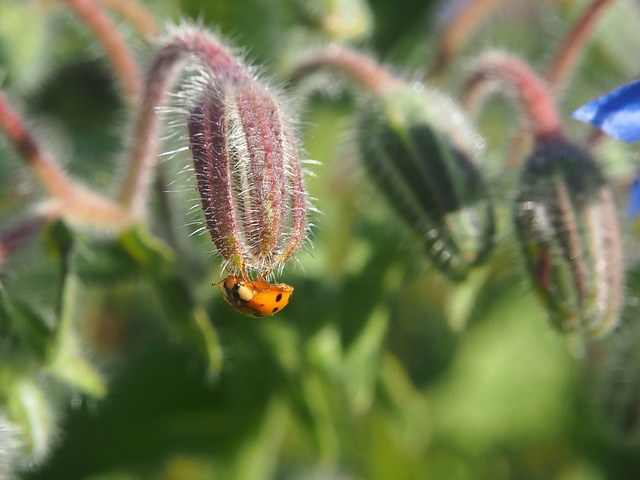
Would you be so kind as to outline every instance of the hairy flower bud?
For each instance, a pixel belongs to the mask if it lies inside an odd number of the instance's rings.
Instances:
[[[611,330],[617,323],[623,301],[623,267],[621,235],[613,191],[597,165],[588,153],[560,138],[540,143],[525,164],[521,179],[520,191],[515,201],[514,216],[517,234],[521,242],[529,273],[552,321],[563,331],[583,334],[591,338],[602,336]]]
[[[247,267],[262,274],[269,272],[293,256],[301,247],[306,235],[306,194],[304,188],[297,141],[291,121],[271,93],[256,80],[248,75],[226,75],[222,73],[211,79],[204,92],[197,101],[188,121],[189,138],[206,225],[217,250],[235,271],[246,273]]]
[[[358,137],[365,166],[397,212],[418,235],[419,240],[436,266],[453,280],[464,279],[471,268],[484,260],[492,246],[495,228],[493,211],[486,186],[476,163],[482,152],[482,141],[469,125],[463,112],[451,101],[434,90],[415,91],[410,85],[400,84],[382,92],[371,99],[361,112]]]
[[[619,335],[611,335],[598,342],[593,342],[587,352],[587,373],[584,377],[591,392],[591,411],[605,438],[617,443],[637,448],[640,442],[640,351],[638,347],[640,340],[640,330],[637,320],[638,310],[632,306],[619,325]]]

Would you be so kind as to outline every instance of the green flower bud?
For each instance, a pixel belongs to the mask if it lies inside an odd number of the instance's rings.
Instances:
[[[640,329],[637,321],[638,311],[635,306],[626,310],[617,332],[598,342],[593,342],[587,352],[586,363],[587,370],[584,379],[590,395],[589,405],[597,427],[601,430],[603,437],[618,444],[636,448],[640,445],[640,351],[638,347],[640,340]]]
[[[454,280],[463,280],[472,267],[482,262],[491,249],[495,230],[493,209],[488,192],[477,163],[482,153],[483,141],[472,129],[465,115],[451,100],[434,90],[416,90],[410,85],[398,83],[394,87],[382,90],[365,105],[360,114],[358,135],[362,159],[368,171],[397,213],[411,228],[437,268]]]
[[[535,150],[524,166],[519,193],[514,203],[514,216],[517,234],[522,245],[528,271],[553,323],[565,332],[580,333],[592,338],[604,335],[616,325],[623,302],[623,267],[621,235],[613,191],[595,162],[587,152],[559,137],[545,142],[539,141]]]

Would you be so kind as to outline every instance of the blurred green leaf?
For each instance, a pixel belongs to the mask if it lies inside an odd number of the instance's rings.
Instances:
[[[150,281],[164,315],[175,329],[195,344],[206,360],[211,374],[221,371],[223,355],[218,336],[205,310],[197,306],[185,282],[179,278],[176,273],[175,256],[168,246],[142,228],[134,228],[124,233],[120,238],[120,244],[132,262]]]
[[[23,358],[18,352],[23,349],[27,350],[20,353],[30,356],[42,363],[48,356],[50,344],[53,334],[51,326],[44,317],[22,301],[12,299],[0,282],[0,337],[3,341],[4,347],[0,352],[0,359],[10,361],[16,358]]]
[[[104,397],[107,392],[107,387],[102,377],[92,365],[82,355],[77,344],[67,341],[64,347],[55,358],[49,368],[51,372],[56,378],[86,394],[96,397]]]

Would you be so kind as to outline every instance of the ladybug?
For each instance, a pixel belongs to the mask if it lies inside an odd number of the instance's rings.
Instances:
[[[245,280],[243,277],[231,274],[221,284],[221,288],[224,300],[233,308],[243,314],[252,317],[260,317],[271,316],[283,309],[288,304],[294,288],[284,283],[272,284],[264,280]]]

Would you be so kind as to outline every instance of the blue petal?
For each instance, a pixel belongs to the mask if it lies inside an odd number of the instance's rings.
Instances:
[[[637,217],[640,213],[640,176],[637,176],[634,180],[630,186],[629,190],[628,217],[629,219],[633,219]]]
[[[572,113],[572,117],[580,121],[591,123],[611,136],[627,142],[640,141],[640,79],[623,86],[606,94],[601,97],[586,104]]]

